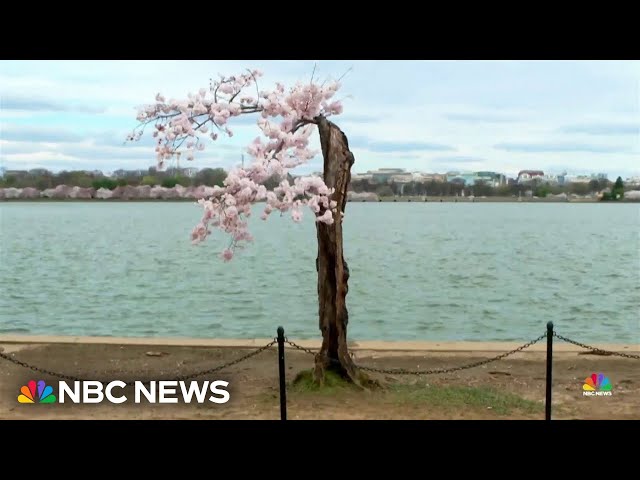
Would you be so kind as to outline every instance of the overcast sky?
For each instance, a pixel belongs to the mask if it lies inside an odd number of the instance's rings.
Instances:
[[[308,80],[316,63],[316,76],[338,78],[347,72],[338,98],[344,98],[344,114],[334,119],[347,134],[356,159],[353,173],[387,166],[430,172],[492,170],[515,176],[520,169],[541,169],[552,174],[565,170],[570,174],[606,172],[610,177],[640,175],[640,61],[240,61],[0,61],[0,164],[8,169],[99,169],[107,173],[120,168],[135,169],[156,165],[151,141],[123,145],[126,134],[136,125],[136,106],[154,101],[156,92],[178,99],[209,85],[209,78],[220,73],[232,75],[248,68],[260,68],[265,74],[259,86],[266,89],[277,80],[289,85],[297,80]],[[211,144],[191,165],[229,168],[240,161],[244,146],[260,133],[254,124],[244,121],[235,130],[235,137]],[[294,174],[322,170],[319,156]]]

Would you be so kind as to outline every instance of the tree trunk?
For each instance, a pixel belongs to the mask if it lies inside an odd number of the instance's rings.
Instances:
[[[336,188],[331,198],[337,202],[338,213],[334,215],[334,223],[330,225],[320,222],[316,223],[318,243],[316,265],[318,277],[319,324],[323,339],[321,349],[315,359],[314,380],[322,385],[326,371],[331,370],[361,386],[365,378],[357,369],[349,354],[347,343],[348,312],[346,306],[346,298],[348,291],[349,270],[343,254],[342,212],[344,212],[347,201],[347,190],[351,177],[350,169],[354,162],[354,156],[349,149],[347,137],[335,124],[323,117],[317,117],[317,122],[324,161],[324,181],[328,188]]]

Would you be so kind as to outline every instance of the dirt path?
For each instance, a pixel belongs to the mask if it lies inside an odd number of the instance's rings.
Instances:
[[[520,353],[487,365],[453,373],[421,377],[409,376],[375,375],[387,388],[381,391],[363,392],[348,388],[336,387],[319,392],[288,385],[288,416],[294,419],[542,419],[545,388],[545,369],[544,352]],[[18,404],[17,397],[21,386],[32,380],[44,380],[57,389],[58,379],[37,373],[0,358],[0,419],[274,419],[279,419],[277,352],[273,349],[200,380],[225,380],[229,382],[230,401],[225,404],[203,403],[160,405],[125,403],[118,405],[104,402],[96,405],[58,404]],[[55,344],[25,345],[3,344],[4,353],[46,369],[96,380],[162,380],[210,368],[242,356],[252,350],[233,348],[121,345]],[[557,419],[640,419],[640,360],[580,354],[573,352],[558,352],[554,362],[553,417]],[[363,365],[387,368],[428,369],[456,366],[494,356],[496,352],[390,352],[356,351],[356,362]],[[583,397],[582,390],[584,379],[594,373],[604,373],[613,385],[611,397]],[[313,359],[305,353],[287,349],[287,379],[289,384],[298,373],[311,368]],[[161,355],[148,356],[148,352]]]

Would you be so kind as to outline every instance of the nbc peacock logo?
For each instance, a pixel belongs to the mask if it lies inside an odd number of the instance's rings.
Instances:
[[[591,376],[586,378],[583,385],[583,396],[612,396],[612,386],[610,381],[608,377],[601,373],[598,374],[594,373]]]
[[[41,380],[37,382],[31,379],[27,384],[22,386],[20,390],[20,394],[17,399],[19,403],[56,403],[56,397],[53,393],[53,387],[46,385],[45,381]]]

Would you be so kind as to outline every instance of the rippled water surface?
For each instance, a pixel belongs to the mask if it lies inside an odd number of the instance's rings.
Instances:
[[[640,343],[640,205],[477,203],[349,203],[345,219],[345,250],[351,273],[348,304],[351,340],[527,340],[542,333],[548,320],[553,320],[559,332],[586,341]],[[257,240],[227,265],[216,256],[226,242],[219,236],[199,246],[191,246],[188,235],[201,216],[199,208],[190,203],[55,203],[0,203],[0,333],[133,336],[239,337],[272,337],[280,324],[291,338],[318,338],[315,257],[315,224],[306,211],[302,225],[274,215],[268,222],[252,218],[251,229]]]

